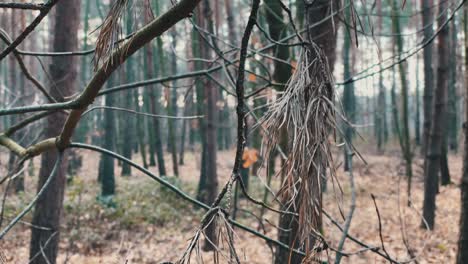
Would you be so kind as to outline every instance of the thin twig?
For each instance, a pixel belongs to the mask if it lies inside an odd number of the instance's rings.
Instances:
[[[385,248],[382,231],[382,226],[380,213],[376,202],[376,198],[375,198],[374,194],[371,194],[371,196],[373,200],[375,207],[378,218],[379,230],[379,235],[381,243],[381,247],[383,251],[387,256],[389,258],[391,258],[389,254]]]

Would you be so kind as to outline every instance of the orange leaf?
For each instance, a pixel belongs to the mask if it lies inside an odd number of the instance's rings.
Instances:
[[[255,75],[251,73],[250,73],[248,78],[250,82],[256,82],[256,77],[257,79],[256,75]]]

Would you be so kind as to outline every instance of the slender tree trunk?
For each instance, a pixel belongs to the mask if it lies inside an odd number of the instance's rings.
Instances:
[[[182,121],[181,132],[181,137],[179,153],[179,165],[184,165],[184,161],[185,153],[186,143],[187,125],[189,121],[185,119]],[[191,110],[193,102],[192,97],[192,93],[190,90],[187,95],[187,99],[185,103],[183,114],[184,116],[188,116],[192,111]]]
[[[458,245],[457,261],[455,262],[458,264],[463,264],[468,263],[468,84],[468,37],[468,5],[464,5],[464,30],[465,40],[464,44],[465,54],[464,62],[465,66],[465,104],[464,102],[465,110],[465,120],[463,125],[464,131],[464,152],[463,167],[461,183],[460,187],[461,189],[461,213],[459,225],[460,227]]]
[[[412,158],[410,138],[409,127],[408,99],[408,84],[406,75],[406,71],[405,67],[404,62],[398,64],[401,86],[402,110],[402,117],[401,121],[402,125],[401,138],[402,138],[401,143],[402,154],[403,154],[405,161],[405,165],[407,180],[407,186],[408,204],[410,203],[411,199],[412,168]],[[400,55],[403,54],[403,40],[400,33],[401,33],[400,21],[399,17],[393,17],[392,20],[393,30],[397,36],[396,38],[398,54]],[[392,14],[397,14],[398,7],[396,0],[392,0],[393,6],[392,10],[393,10]]]
[[[136,118],[136,123],[137,137],[136,139],[144,168],[148,168],[147,156],[145,139],[144,122],[143,116],[139,115],[138,114]],[[141,112],[141,109],[139,101],[140,99],[140,90],[139,92],[137,88],[134,92],[134,97],[135,103],[134,101],[135,109],[136,111]]]
[[[19,79],[17,75],[18,69],[16,66],[16,61],[14,57],[10,55],[8,62],[10,66],[9,73],[9,89],[16,92],[24,97],[23,86],[18,82],[18,78]],[[24,176],[22,172],[21,174],[14,179],[13,182],[14,191],[17,192],[24,191]],[[10,21],[10,26],[11,32],[17,32],[17,20],[19,13],[15,10],[11,10]],[[8,164],[8,170],[10,173],[14,172],[16,165],[17,158],[15,153],[11,152],[9,157]],[[13,124],[17,122],[18,116],[13,115],[9,117],[10,123]],[[14,135],[14,138],[18,139],[22,135],[16,134],[18,135]],[[18,25],[22,28],[24,28],[24,25]],[[21,100],[24,105],[24,100]]]
[[[343,102],[344,114],[348,122],[343,124],[344,138],[347,144],[352,145],[353,132],[353,128],[352,126],[355,122],[355,102],[354,87],[354,83],[345,83],[343,94]],[[344,37],[342,53],[343,54],[344,80],[351,78],[352,73],[351,58],[350,54],[352,41],[351,40],[352,36],[351,31],[352,30],[345,27],[343,30],[343,35]],[[349,156],[347,148],[343,148],[344,152],[344,170],[348,171],[351,165],[349,164],[352,160],[348,158]],[[349,24],[351,21],[351,11],[350,6],[344,10],[345,19]],[[351,2],[347,1],[347,5]]]
[[[458,148],[458,113],[459,109],[458,105],[457,82],[457,35],[458,31],[456,22],[457,20],[455,16],[451,22],[450,33],[451,37],[450,46],[450,64],[449,62],[450,72],[449,93],[448,112],[449,116],[448,117],[448,145],[450,150],[457,152]]]
[[[56,263],[60,233],[60,223],[66,180],[67,157],[65,156],[57,174],[48,187],[47,191],[40,197],[36,204],[32,221],[33,226],[38,226],[50,228],[50,230],[39,229],[34,227],[31,228],[30,258],[40,253],[32,262],[34,264]],[[80,18],[80,8],[81,2],[76,0],[71,0],[64,2],[59,2],[55,7],[55,19],[53,47],[53,51],[65,51],[76,50],[78,41],[77,36]],[[76,58],[72,56],[62,56],[60,57],[53,57],[50,68],[51,77],[56,86],[61,88],[60,91],[52,88],[49,93],[59,101],[64,101],[63,96],[69,96],[73,94],[77,80],[76,63]],[[51,173],[57,158],[56,150],[43,153],[39,175],[39,181],[38,188],[40,189]],[[49,116],[46,128],[45,137],[53,137],[60,133],[66,117],[63,113],[57,113]],[[48,242],[47,247],[43,248],[47,240]]]
[[[415,76],[416,74],[415,101],[415,116],[416,114],[415,121],[415,142],[417,146],[421,145],[421,141],[420,134],[421,136],[420,127],[420,96],[419,75],[419,55],[417,55],[416,58],[416,71]]]
[[[173,168],[173,172],[175,176],[179,176],[177,157],[177,147],[176,143],[177,135],[177,124],[175,119],[168,119],[168,123],[169,139],[170,144],[169,144],[171,155]],[[168,115],[173,116],[177,116],[177,92],[176,88],[177,82],[173,80],[173,88],[170,92],[170,94],[168,90],[169,99],[168,97]],[[172,70],[172,74],[177,74],[177,60],[176,55],[174,50],[172,55],[171,64]],[[172,44],[175,50],[177,41],[177,36],[175,28],[171,32],[172,40]]]
[[[134,118],[128,114],[121,117],[125,120],[123,124],[123,139],[122,152],[123,156],[128,159],[132,159],[132,153],[134,148],[135,140],[135,134],[134,132],[135,128],[134,123],[135,125]],[[134,58],[129,58],[126,62],[125,72],[126,82],[134,82]],[[126,17],[126,30],[127,34],[131,34],[133,27],[133,14],[131,8],[127,8],[128,11]],[[127,109],[132,109],[132,102],[134,102],[134,96],[132,90],[127,90],[125,93],[124,104]],[[128,163],[124,162],[122,165],[121,176],[131,176],[131,167]]]
[[[206,145],[206,138],[205,134],[206,128],[206,118],[198,119],[198,136],[200,140],[202,150],[201,151],[201,157],[200,174],[197,192],[197,199],[201,201],[206,202]],[[198,77],[195,81],[196,91],[196,110],[198,115],[204,115],[204,103],[205,99],[204,84]],[[199,58],[202,56],[201,47],[201,38],[194,28],[192,31],[192,48],[194,57]],[[201,7],[197,7],[196,18],[197,23],[200,27],[204,26],[205,22],[203,16]],[[195,70],[200,70],[204,67],[200,61],[195,61]]]
[[[199,111],[202,111],[201,107],[204,105],[205,109],[204,113],[205,119],[202,125],[203,128],[201,132],[202,142],[202,153],[201,176],[197,196],[203,201],[208,204],[213,203],[216,197],[218,185],[217,174],[217,130],[216,125],[217,121],[216,94],[214,90],[213,84],[209,79],[205,78],[202,84],[198,82],[197,95],[197,99],[199,106]],[[196,8],[196,18],[199,25],[204,27],[208,32],[213,33],[214,29],[213,22],[213,14],[210,0],[203,0],[201,5]],[[194,44],[194,54],[199,47],[201,58],[207,59],[211,58],[210,47],[202,40],[200,36],[194,36],[194,40],[198,41]],[[216,226],[213,221],[207,228],[205,232],[207,238],[214,243],[217,241]],[[215,250],[215,246],[206,239],[203,250]],[[196,67],[200,66],[198,63]]]
[[[108,155],[102,153],[100,163],[99,174],[98,178],[101,185],[101,194],[103,197],[115,194],[115,184],[114,163],[114,159]],[[104,110],[104,132],[103,136],[104,142],[103,147],[108,150],[112,151],[114,150],[115,126],[115,118],[113,110]],[[105,97],[105,105],[111,108],[114,104],[114,94],[107,94]],[[112,87],[114,82],[114,78],[110,77],[108,82],[108,86]]]
[[[377,149],[379,152],[383,152],[383,148],[385,141],[385,133],[387,128],[385,124],[386,124],[386,93],[385,88],[383,82],[383,75],[381,71],[379,74],[378,96],[377,101],[378,101],[377,112],[377,119],[376,123],[377,127]],[[378,16],[378,22],[377,29],[380,34],[382,31],[383,18],[382,15],[382,0],[376,0]],[[382,48],[380,37],[377,43],[379,52]]]
[[[448,52],[447,38],[448,34],[448,28],[444,27],[440,32],[438,36],[438,54],[437,85],[434,91],[433,108],[430,133],[427,148],[427,153],[425,158],[424,177],[424,192],[423,215],[428,224],[430,229],[434,228],[436,204],[436,195],[438,187],[438,174],[440,171],[442,153],[443,129],[443,121],[447,96],[448,83],[447,82]],[[447,17],[446,13],[444,11],[447,6],[446,1],[442,0],[439,3],[439,13],[438,26],[440,27]]]
[[[450,57],[452,53],[450,49],[451,42],[449,38],[450,29],[453,24],[449,24],[446,26],[447,34],[445,37],[446,53],[448,57],[446,67],[442,73],[444,75],[443,80],[444,78],[447,88],[446,97],[444,102],[442,122],[441,124],[442,132],[441,154],[440,159],[440,181],[441,185],[447,185],[451,183],[448,161],[448,135],[449,137],[451,123],[450,123],[452,115],[449,111],[448,99],[452,96],[450,95],[451,83],[451,76],[452,66],[450,65],[451,59]],[[438,76],[440,76],[439,73],[439,68],[438,71]],[[440,61],[439,64],[440,67]]]
[[[424,80],[423,103],[424,107],[423,120],[423,133],[422,142],[421,153],[425,156],[428,143],[429,133],[431,125],[432,109],[432,104],[433,88],[434,84],[432,63],[433,45],[431,41],[429,44],[425,46],[423,50],[424,72]],[[422,23],[424,30],[424,42],[426,42],[432,37],[433,33],[433,26],[427,26],[433,22],[433,15],[432,0],[422,0]]]
[[[146,48],[146,59],[148,64],[148,68],[146,72],[148,75],[159,72],[158,66],[162,67],[164,60],[162,52],[162,41],[160,37],[156,40],[157,44],[157,52],[155,52],[156,47],[148,45]],[[160,175],[163,176],[167,175],[165,165],[163,149],[162,140],[162,134],[160,120],[157,118],[153,119],[154,143],[157,159],[158,170]],[[159,112],[161,108],[160,105],[160,94],[159,89],[155,89],[154,85],[149,87],[151,113],[156,114],[160,114]],[[155,14],[159,16],[159,0],[153,1],[153,6],[155,10]],[[145,16],[148,23],[151,19],[148,6],[147,11]],[[154,54],[157,53],[159,60],[154,60]]]

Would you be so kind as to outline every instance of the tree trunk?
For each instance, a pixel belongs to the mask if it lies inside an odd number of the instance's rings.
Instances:
[[[355,122],[355,106],[354,83],[352,82],[345,84],[343,94],[343,100],[342,98],[344,114],[348,122],[343,124],[344,138],[347,145],[352,145],[353,129],[352,124],[356,123]],[[343,30],[343,35],[344,37],[342,53],[343,54],[344,80],[351,78],[352,72],[352,63],[350,53],[352,43],[351,39],[353,36],[351,33],[351,29],[345,27]],[[352,160],[348,158],[349,156],[348,152],[347,147],[343,148],[344,152],[344,171],[348,171],[351,165]],[[344,11],[345,17],[344,19],[349,23],[351,22],[351,9],[347,7]],[[349,1],[346,2],[349,4]]]
[[[166,171],[164,157],[162,141],[162,134],[160,121],[158,118],[154,118],[153,120],[154,144],[155,150],[156,152],[159,175],[164,176],[166,175]],[[148,75],[159,72],[158,67],[163,65],[162,48],[162,41],[160,37],[156,39],[157,45],[157,50],[159,61],[154,59],[155,47],[150,45],[146,46],[146,59],[148,64],[148,68],[146,72]],[[151,112],[154,114],[159,114],[160,108],[160,89],[155,89],[154,85],[149,87],[150,102]],[[155,11],[155,16],[159,15],[159,0],[154,0],[153,4]],[[148,8],[146,14],[147,23],[151,20]]]
[[[265,4],[269,7],[265,11],[270,37],[276,41],[282,38],[285,34],[286,26],[283,20],[284,18],[283,12],[279,2],[274,0],[264,0]],[[298,221],[288,215],[280,215],[279,222],[280,229],[278,231],[278,240],[290,246],[293,239],[291,232],[282,230],[289,230],[292,226],[293,223]],[[274,61],[274,66],[273,79],[279,83],[286,83],[291,75],[291,67],[287,64],[282,63],[278,61]],[[283,263],[287,263],[288,259],[290,255],[290,251],[278,247],[275,256],[275,264]],[[286,46],[280,46],[278,45],[274,51],[274,56],[284,60],[288,60],[290,55],[289,48]],[[281,140],[280,146],[284,151],[287,145],[287,141]],[[271,155],[269,163],[274,162],[275,155]],[[286,138],[286,130],[282,130],[282,138]],[[266,201],[268,194],[265,189],[264,197],[264,201]],[[275,169],[273,167],[269,167],[267,171],[271,173],[270,171]],[[268,176],[268,184],[270,183],[271,177],[270,173]],[[283,91],[285,87],[282,87],[278,90]],[[263,215],[263,211],[262,209],[261,215]]]
[[[106,196],[115,195],[115,184],[114,163],[114,159],[108,155],[102,153],[100,163],[99,174],[98,178],[101,185],[101,196],[105,197]],[[108,150],[113,151],[114,149],[115,128],[115,124],[114,111],[109,109],[104,110],[104,132],[103,136],[104,142],[103,147]],[[105,105],[111,108],[114,104],[114,94],[107,94],[105,97]],[[114,78],[110,77],[108,82],[108,86],[112,87],[114,82]]]
[[[416,145],[420,146],[421,145],[420,130],[420,96],[419,75],[419,55],[417,55],[416,58],[416,71],[415,76],[416,74],[415,101],[415,116],[416,114],[415,121],[415,141]]]
[[[465,41],[464,45],[465,53],[465,101],[465,121],[463,125],[464,131],[464,152],[463,167],[461,183],[461,213],[459,225],[460,227],[458,245],[457,261],[455,262],[458,264],[463,264],[468,263],[468,84],[468,61],[468,38],[465,37],[468,36],[468,5],[464,5],[464,29]]]
[[[32,222],[33,226],[38,226],[50,228],[50,231],[31,227],[30,259],[38,253],[40,254],[30,263],[37,264],[56,263],[60,233],[60,221],[62,210],[66,180],[65,174],[67,166],[67,159],[65,156],[55,178],[54,178],[50,184],[47,191],[40,197],[36,204]],[[59,2],[55,8],[55,18],[53,48],[54,52],[76,50],[78,41],[77,36],[80,18],[80,9],[81,1],[75,0],[71,0],[64,2]],[[58,57],[53,57],[50,67],[50,71],[52,80],[60,90],[52,88],[49,93],[59,101],[64,101],[64,96],[69,96],[73,94],[77,80],[76,63],[76,57],[70,56],[62,56]],[[49,151],[42,155],[38,188],[39,190],[49,176],[57,158],[57,151]],[[59,112],[49,116],[46,128],[45,137],[53,137],[60,133],[66,118],[66,116]],[[51,239],[45,248],[43,248],[47,240]]]
[[[336,38],[337,25],[333,23],[333,19],[328,19],[324,22],[317,25],[314,24],[323,20],[332,13],[339,9],[339,1],[335,0],[318,0],[312,1],[312,5],[309,5],[305,8],[299,9],[298,12],[303,12],[305,9],[305,25],[316,25],[307,31],[307,40],[312,39],[324,52],[327,57],[330,71],[333,72],[334,64],[335,60]],[[280,226],[284,231],[279,230],[279,240],[282,242],[295,248],[299,248],[306,251],[311,248],[303,248],[301,241],[297,240],[299,227],[297,217],[292,217],[288,215],[283,215],[280,219]],[[322,190],[318,181],[312,184],[310,192],[314,194],[313,198],[318,209],[315,216],[310,217],[316,220],[313,228],[318,231],[322,230],[322,214],[320,210],[322,206]],[[275,263],[278,264],[282,263],[298,264],[302,262],[302,257],[288,250],[278,249],[276,254]],[[318,173],[313,165],[309,172],[313,179],[320,179],[316,176]],[[311,238],[308,245],[313,246],[316,242]],[[310,57],[309,62],[315,59]]]
[[[20,95],[24,97],[20,99],[20,103],[24,105],[28,103],[23,99],[26,96],[24,87],[25,85],[24,77],[23,73],[18,76],[18,67],[16,67],[16,61],[14,57],[10,55],[10,85],[9,90],[16,91]],[[24,173],[21,173],[13,179],[13,185],[15,193],[23,191],[25,186]],[[19,13],[14,10],[11,10],[11,15],[10,19],[11,25],[11,32],[17,32],[17,20]],[[9,165],[8,172],[12,173],[17,165],[17,161],[16,154],[10,153],[9,161]],[[24,12],[20,12],[21,20],[20,28],[25,28],[25,19]],[[21,139],[24,135],[24,131],[20,131],[14,135],[14,139]],[[12,124],[16,123],[18,119],[18,116],[13,115],[9,117]]]
[[[428,143],[429,133],[431,125],[432,108],[432,104],[433,88],[434,84],[432,63],[433,43],[431,42],[423,48],[424,73],[424,80],[423,103],[424,107],[423,120],[423,132],[421,152],[425,157]],[[432,2],[434,1],[428,0],[422,0],[422,7],[423,11],[422,16],[422,22],[424,30],[424,42],[426,42],[432,37],[433,33],[433,27],[428,25],[433,23],[433,19]]]
[[[177,158],[177,147],[176,143],[177,139],[177,126],[176,119],[168,119],[169,142],[169,146],[171,154],[174,175],[177,176],[179,175]],[[177,82],[173,80],[173,88],[168,93],[168,101],[167,107],[169,116],[177,116],[177,92],[176,88]],[[172,74],[177,75],[177,60],[176,56],[175,51],[172,54],[171,62]],[[177,36],[175,28],[171,30],[172,44],[175,50],[177,42]]]
[[[201,174],[198,195],[205,203],[212,204],[216,197],[218,185],[217,176],[217,130],[216,125],[217,121],[216,94],[213,84],[208,78],[204,78],[202,86],[197,87],[197,103],[202,104],[205,108],[204,114],[203,131],[201,132],[202,142],[202,155]],[[213,23],[213,13],[210,4],[211,0],[203,0],[201,5],[196,10],[196,18],[199,25],[205,27],[208,32],[213,33],[214,28]],[[205,232],[207,237],[203,249],[206,250],[215,250],[216,248],[208,239],[214,243],[217,241],[216,226],[214,220],[207,228]],[[200,37],[195,35],[196,43],[200,51],[201,58],[207,59],[211,59],[210,48]],[[193,50],[195,54],[196,49]],[[204,97],[198,97],[199,95]]]
[[[448,28],[444,27],[438,35],[438,54],[437,85],[434,91],[433,110],[432,115],[431,126],[427,148],[427,153],[425,158],[424,177],[424,192],[423,215],[428,224],[430,229],[434,228],[435,213],[436,207],[436,194],[438,187],[438,175],[440,168],[442,154],[443,128],[443,123],[448,86],[447,79],[448,55],[447,37],[448,35]],[[438,26],[440,27],[447,17],[446,12],[444,12],[447,5],[445,0],[440,0],[439,11],[440,16],[438,20]]]
[[[123,126],[123,136],[122,155],[126,158],[131,160],[135,142],[135,134],[134,132],[135,128],[134,123],[135,125],[134,119],[131,115],[127,114],[121,116],[125,119]],[[130,83],[134,81],[134,58],[130,58],[127,59],[125,67],[125,78],[127,83]],[[133,16],[131,8],[127,8],[126,23],[126,31],[128,35],[132,32],[133,24]],[[126,109],[132,109],[133,95],[133,91],[128,89],[125,93],[124,104]],[[128,163],[124,162],[122,165],[121,176],[131,176],[131,167]]]
[[[450,150],[457,152],[458,148],[458,110],[458,97],[456,83],[457,85],[457,36],[458,30],[457,28],[456,17],[454,17],[451,22],[450,33],[451,37],[450,46],[450,61],[449,65],[450,69],[449,96],[448,95],[449,100],[448,105],[449,109],[448,114],[448,134],[447,132],[448,140],[448,145]]]
[[[383,152],[383,148],[385,140],[385,133],[387,128],[386,125],[386,93],[385,88],[383,82],[383,74],[381,71],[379,74],[378,96],[377,117],[376,123],[377,129],[377,149],[380,153]],[[376,5],[377,3],[378,21],[377,29],[380,34],[382,31],[382,26],[383,22],[382,13],[382,0],[377,0]],[[382,47],[380,37],[377,43],[379,51]]]
[[[402,125],[400,145],[405,162],[405,166],[407,179],[407,184],[408,206],[411,200],[412,167],[412,158],[409,128],[408,100],[408,84],[406,75],[406,71],[405,67],[404,62],[398,64],[401,86],[402,110],[402,117],[401,121]],[[393,32],[397,35],[396,39],[398,54],[403,54],[403,40],[401,34],[400,18],[396,16],[398,8],[396,0],[392,0],[393,5],[392,10],[392,14],[396,15],[392,19]]]

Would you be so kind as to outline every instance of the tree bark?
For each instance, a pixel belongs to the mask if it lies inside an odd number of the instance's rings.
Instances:
[[[99,174],[98,178],[101,185],[101,194],[103,197],[113,195],[115,194],[115,184],[114,163],[114,159],[108,155],[102,154],[100,163]],[[103,136],[104,142],[104,148],[112,151],[114,150],[115,130],[115,125],[114,110],[106,109],[104,113],[104,132]],[[105,97],[105,105],[111,108],[114,104],[114,94],[107,94]],[[112,88],[114,77],[109,78],[108,86]]]
[[[134,147],[136,133],[134,133],[135,124],[134,120],[129,114],[121,116],[124,120],[122,130],[123,128],[123,138],[122,153],[127,159],[131,159],[132,155],[132,151]],[[125,66],[125,78],[126,82],[130,83],[134,81],[134,58],[129,57],[127,60]],[[126,23],[126,31],[128,35],[132,32],[133,24],[133,16],[131,8],[127,8]],[[126,108],[131,109],[132,107],[133,97],[132,90],[127,90],[125,93],[124,104]],[[131,176],[131,166],[127,163],[124,162],[122,165],[121,176]]]
[[[177,123],[175,119],[168,119],[169,143],[169,147],[171,154],[174,175],[177,176],[179,175],[177,158],[177,147],[176,143],[177,139]],[[167,103],[168,115],[173,116],[177,116],[177,92],[176,88],[177,82],[173,81],[172,83],[173,87],[168,93],[168,99]],[[171,62],[172,74],[177,75],[177,60],[175,50],[172,55]],[[171,32],[172,43],[174,50],[176,49],[177,39],[177,33],[174,27]]]
[[[197,100],[201,111],[204,106],[204,120],[202,123],[201,138],[202,136],[202,156],[201,173],[197,197],[201,198],[202,201],[208,204],[212,204],[216,197],[218,185],[217,174],[217,131],[216,124],[217,120],[216,97],[216,93],[212,83],[208,78],[204,78],[203,84],[198,83],[197,94]],[[205,27],[208,32],[213,33],[213,14],[210,0],[203,0],[201,7],[196,9],[196,18],[199,25]],[[217,241],[216,226],[214,221],[206,228],[205,233],[207,237],[203,249],[206,250],[216,250],[215,245],[209,242],[208,239],[214,243]],[[194,36],[197,42],[193,53],[199,47],[201,58],[207,59],[211,59],[210,48],[200,36]],[[197,64],[196,67],[201,65]]]
[[[350,125],[355,123],[355,107],[354,83],[350,82],[345,84],[344,88],[342,101],[344,114],[348,122],[343,124],[344,138],[346,142],[346,145],[352,145],[353,131],[353,127]],[[354,64],[351,59],[350,52],[352,49],[352,42],[351,40],[353,37],[351,29],[347,28],[343,28],[343,33],[344,39],[342,52],[343,56],[344,80],[347,80],[352,77],[352,64]],[[348,147],[343,147],[344,165],[344,171],[349,171],[352,161],[349,157]],[[344,11],[344,18],[349,24],[351,21],[351,9],[347,7]],[[346,2],[349,4],[349,1]]]
[[[387,129],[386,124],[387,119],[386,116],[386,93],[385,88],[383,82],[383,74],[381,71],[379,74],[378,96],[377,117],[376,123],[377,127],[377,149],[380,153],[383,152],[384,144],[386,140],[385,134]],[[376,2],[377,6],[378,18],[377,17],[378,22],[377,29],[380,34],[382,31],[383,18],[382,17],[382,0],[377,0]],[[377,43],[379,51],[382,47],[380,37]]]
[[[327,58],[330,71],[333,73],[335,58],[337,24],[333,24],[333,19],[329,18],[324,22],[317,25],[309,29],[306,36],[306,40],[313,40],[324,52]],[[318,22],[329,16],[334,12],[339,9],[339,1],[335,0],[318,0],[314,1],[306,1],[304,7],[297,12],[305,12],[305,25],[313,25]],[[284,243],[294,248],[298,248],[307,251],[311,248],[303,248],[301,241],[297,240],[299,227],[297,217],[292,217],[284,214],[280,219],[280,227],[288,232],[279,231],[279,240]],[[303,257],[288,250],[278,249],[276,255],[275,264],[285,263],[296,264],[302,263]],[[313,165],[309,172],[313,179],[318,180],[312,184],[310,192],[314,194],[313,198],[316,203],[316,208],[322,208],[322,190],[318,181],[319,177],[316,177],[317,173]],[[314,216],[310,217],[316,220],[313,228],[318,231],[322,231],[322,215],[319,209]],[[313,246],[315,243],[312,237],[306,244]],[[315,59],[310,57],[309,62]]]
[[[398,63],[401,87],[402,111],[401,121],[402,125],[402,129],[400,135],[400,144],[402,152],[405,162],[405,170],[407,178],[407,184],[408,206],[411,200],[412,169],[412,153],[410,139],[409,125],[408,102],[408,90],[407,73],[405,67],[404,62]],[[394,17],[392,17],[392,25],[394,33],[397,34],[396,38],[397,50],[399,55],[403,54],[403,40],[401,34],[400,18],[397,16],[397,12],[398,8],[396,0],[392,0],[392,14],[394,14]]]
[[[424,108],[423,115],[423,131],[421,153],[425,156],[428,143],[429,134],[431,121],[433,88],[434,84],[432,63],[433,43],[431,42],[423,48],[424,73],[424,80],[423,103]],[[424,38],[423,42],[426,42],[432,37],[433,33],[433,26],[427,26],[433,22],[432,0],[422,0],[422,24],[424,28],[424,33],[423,31]]]
[[[35,207],[33,218],[32,222],[33,226],[38,226],[50,228],[52,230],[45,230],[31,227],[30,259],[43,249],[43,254],[39,254],[31,263],[36,264],[56,263],[60,233],[60,223],[66,180],[67,157],[65,157],[56,176],[50,184],[47,191],[39,199]],[[60,1],[56,6],[53,47],[53,51],[65,51],[76,50],[78,41],[77,36],[80,18],[80,9],[81,1],[76,0]],[[52,80],[55,85],[51,85],[51,87],[60,87],[60,90],[51,88],[50,94],[55,97],[57,101],[64,101],[64,96],[69,96],[73,94],[77,80],[76,63],[76,58],[72,56],[62,56],[58,57],[53,57],[50,67],[50,71]],[[42,186],[49,176],[57,158],[57,151],[49,151],[42,155],[38,189]],[[66,116],[60,113],[49,115],[45,133],[47,137],[55,137],[60,133],[65,122]],[[44,247],[46,240],[51,239],[48,244]]]
[[[437,85],[434,91],[434,96],[432,108],[433,110],[429,138],[425,160],[424,175],[424,192],[423,217],[427,222],[430,229],[434,228],[436,204],[436,195],[438,187],[438,174],[440,170],[442,152],[443,130],[443,123],[448,86],[447,79],[448,55],[448,48],[447,44],[448,28],[444,27],[440,32],[438,36],[438,52]],[[446,1],[441,0],[439,7],[440,16],[438,20],[438,26],[440,27],[447,17],[445,10],[447,6]]]
[[[451,37],[450,44],[450,71],[449,94],[449,112],[448,123],[449,121],[448,130],[448,143],[449,149],[455,152],[459,151],[458,150],[458,131],[459,127],[458,114],[459,108],[457,86],[457,54],[458,38],[457,36],[458,32],[456,20],[457,20],[455,16],[451,22],[451,27],[450,33]]]
[[[461,213],[459,225],[460,227],[458,245],[457,261],[455,262],[458,264],[463,264],[468,263],[468,106],[468,84],[468,61],[468,38],[465,37],[464,50],[465,48],[465,104],[465,121],[463,125],[464,131],[464,152],[463,167],[461,183],[460,187],[461,189]],[[465,36],[468,36],[468,5],[464,5],[464,32]]]

